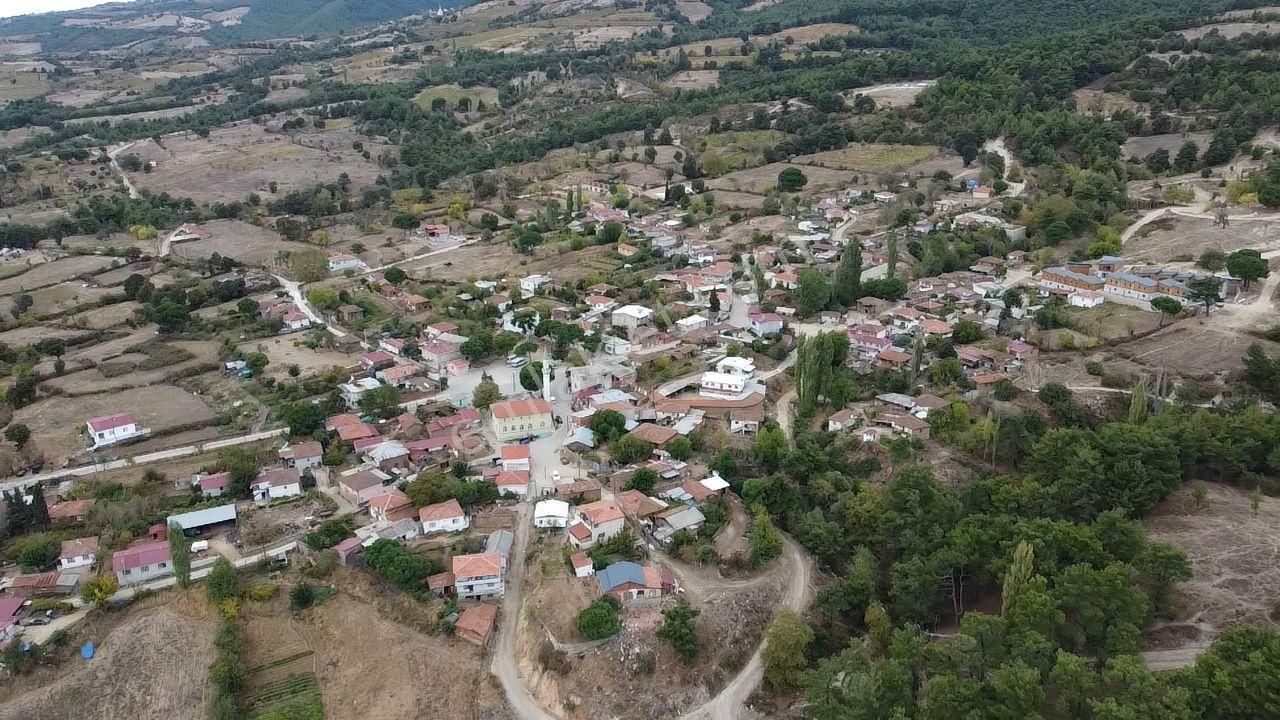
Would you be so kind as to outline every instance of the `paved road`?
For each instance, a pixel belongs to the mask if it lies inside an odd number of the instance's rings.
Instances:
[[[308,304],[299,282],[288,279],[280,275],[272,276],[279,282],[281,286],[289,295],[295,306],[315,325],[324,325],[330,333],[336,337],[345,337],[348,333],[339,327],[326,323],[314,309]]]

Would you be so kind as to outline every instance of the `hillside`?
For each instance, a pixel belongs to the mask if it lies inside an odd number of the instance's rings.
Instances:
[[[134,3],[115,3],[76,11],[17,17],[0,21],[0,39],[34,39],[39,42],[43,53],[72,52],[103,49],[154,39],[171,40],[191,48],[284,37],[311,37],[331,34],[460,4],[459,0],[432,1],[419,0],[142,0]]]

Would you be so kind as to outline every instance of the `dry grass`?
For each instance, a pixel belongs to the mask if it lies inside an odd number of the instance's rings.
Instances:
[[[941,154],[937,147],[929,146],[907,145],[891,145],[872,143],[851,145],[842,149],[817,153],[796,158],[798,164],[814,165],[856,172],[876,173],[890,171],[901,171],[936,157]]]

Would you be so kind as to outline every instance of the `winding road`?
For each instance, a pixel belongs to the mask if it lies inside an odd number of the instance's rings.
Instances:
[[[112,169],[121,179],[126,188],[128,195],[131,199],[137,199],[141,197],[140,193],[132,183],[117,161],[117,156],[132,147],[134,143],[127,143],[107,153],[110,161],[110,165]]]

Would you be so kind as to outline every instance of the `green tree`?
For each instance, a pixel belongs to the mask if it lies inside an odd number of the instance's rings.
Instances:
[[[643,467],[637,469],[630,477],[627,484],[627,489],[631,489],[638,490],[646,494],[652,493],[660,478],[656,471],[650,468]]]
[[[87,582],[82,589],[82,598],[85,603],[91,604],[104,609],[119,589],[119,584],[115,574],[105,574],[97,577]]]
[[[594,601],[580,612],[577,618],[577,626],[580,634],[588,640],[599,640],[617,635],[621,628],[617,602],[612,596],[604,596]]]
[[[684,598],[680,598],[675,605],[662,611],[663,622],[656,635],[670,644],[684,663],[691,664],[701,649],[694,622],[700,611],[690,606]]]
[[[782,534],[774,525],[768,514],[763,512],[757,512],[748,539],[748,543],[751,563],[757,567],[761,567],[767,564],[780,555],[784,546],[784,540]]]
[[[767,471],[771,472],[781,468],[790,453],[790,446],[786,437],[781,428],[774,426],[767,426],[760,429],[751,447],[750,453],[752,461]]]
[[[686,461],[691,457],[693,450],[693,445],[691,440],[687,437],[678,437],[669,442],[665,449],[675,460]]]
[[[361,413],[377,418],[389,419],[401,413],[400,403],[402,398],[402,393],[397,387],[390,385],[383,385],[367,391],[361,395],[358,404]]]
[[[1172,588],[1175,583],[1189,581],[1192,577],[1192,568],[1185,554],[1176,548],[1163,543],[1147,543],[1134,560],[1134,567],[1137,571],[1138,582],[1146,591],[1156,612],[1162,613],[1168,610]]]
[[[176,523],[171,523],[168,528],[168,545],[176,580],[177,586],[184,589],[189,586],[191,565],[190,550],[190,544],[181,526]]]
[[[1196,264],[1200,267],[1211,272],[1217,272],[1226,268],[1226,262],[1227,256],[1223,251],[1216,249],[1207,249],[1199,257]]]
[[[807,267],[800,270],[797,274],[797,288],[796,293],[797,313],[802,317],[808,317],[826,309],[831,300],[832,288],[825,275],[816,269]]]
[[[1199,153],[1198,147],[1194,141],[1187,140],[1180,148],[1173,162],[1174,168],[1180,173],[1188,173],[1195,169],[1198,163]]]
[[[641,461],[652,455],[653,447],[647,442],[631,435],[625,435],[613,441],[610,447],[610,453],[614,461],[625,465]]]
[[[24,447],[32,435],[29,427],[21,423],[13,423],[6,427],[4,433],[5,438],[20,448]]]
[[[393,285],[399,285],[407,280],[407,273],[402,269],[396,266],[393,266],[383,271],[383,276],[386,281]]]
[[[1167,319],[1174,317],[1182,312],[1183,308],[1182,304],[1174,298],[1162,295],[1152,299],[1150,303],[1153,309],[1160,312],[1159,327],[1163,327]]]
[[[1217,278],[1201,278],[1188,282],[1189,296],[1190,301],[1204,304],[1206,316],[1210,311],[1212,306],[1220,300],[1222,281]]]
[[[799,688],[806,661],[806,650],[814,638],[814,633],[805,622],[790,609],[784,607],[777,612],[767,632],[762,657],[764,668],[764,684],[772,691],[778,693],[791,693]]]
[[[959,345],[969,344],[977,342],[984,338],[984,334],[981,326],[974,322],[969,320],[961,319],[954,325],[953,329],[952,340],[954,344]]]
[[[1147,395],[1145,381],[1139,380],[1136,384],[1131,394],[1130,403],[1127,416],[1128,422],[1135,424],[1141,424],[1146,421],[1149,411],[1149,403]]]
[[[1226,270],[1234,277],[1242,281],[1244,288],[1248,288],[1253,281],[1268,277],[1270,273],[1268,261],[1262,258],[1259,250],[1247,249],[1242,249],[1232,253],[1226,257]]]
[[[473,393],[472,403],[475,408],[482,409],[486,408],[494,403],[500,401],[503,396],[501,390],[491,376],[485,375],[477,385]]]
[[[841,256],[841,260],[834,277],[833,290],[833,296],[836,303],[842,307],[847,308],[853,305],[861,296],[861,280],[862,268],[861,245],[856,241],[851,241],[844,250]]]
[[[1034,573],[1034,550],[1030,544],[1024,541],[1019,543],[1015,549],[1011,564],[1004,578],[1002,592],[1002,605],[1001,614],[1006,616],[1009,612],[1010,602],[1029,581]]]
[[[626,432],[626,417],[614,410],[604,409],[596,412],[589,425],[596,438],[598,444],[613,442]]]
[[[205,582],[206,595],[212,605],[216,606],[225,600],[235,599],[239,597],[239,588],[235,568],[226,558],[219,556],[207,576]]]
[[[804,187],[807,183],[807,178],[803,172],[798,168],[794,167],[787,167],[779,173],[777,180],[777,186],[780,191],[789,192],[795,191]]]

